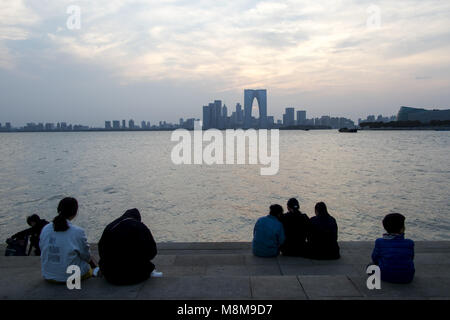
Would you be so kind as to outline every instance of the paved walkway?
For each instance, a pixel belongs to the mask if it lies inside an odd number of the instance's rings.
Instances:
[[[0,299],[271,299],[442,299],[450,299],[450,241],[439,241],[421,242],[417,241],[415,258],[416,276],[413,282],[407,285],[398,285],[382,282],[382,290],[367,290],[365,268],[370,259],[373,242],[340,242],[342,259],[334,261],[317,261],[301,258],[286,257],[270,258],[259,258],[252,256],[250,243],[163,243],[158,245],[159,253],[154,262],[159,270],[165,273],[163,278],[152,278],[138,285],[121,287],[110,285],[102,278],[95,278],[82,282],[82,290],[68,290],[65,285],[55,285],[47,283],[41,278],[39,257],[0,257]],[[96,245],[91,250],[96,255]],[[4,253],[4,246],[0,246],[1,252]]]

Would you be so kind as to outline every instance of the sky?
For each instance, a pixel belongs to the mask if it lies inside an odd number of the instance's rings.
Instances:
[[[9,121],[18,126],[31,122],[61,122],[78,123],[94,126],[103,126],[105,120],[134,119],[138,124],[142,119],[154,123],[163,120],[177,123],[180,118],[202,118],[202,106],[220,98],[232,112],[237,102],[243,104],[244,89],[267,89],[268,114],[280,120],[286,106],[306,110],[308,118],[324,115],[343,116],[356,120],[371,114],[395,115],[400,107],[450,108],[450,1],[420,0],[391,1],[337,0],[332,1],[254,0],[229,1],[209,0],[109,0],[87,1],[43,0],[0,0],[0,123]]]

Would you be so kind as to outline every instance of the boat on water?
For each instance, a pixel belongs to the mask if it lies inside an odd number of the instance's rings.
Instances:
[[[356,133],[357,131],[357,129],[355,128],[349,128],[351,129],[344,127],[346,128],[341,128],[338,130],[339,132],[350,133]]]

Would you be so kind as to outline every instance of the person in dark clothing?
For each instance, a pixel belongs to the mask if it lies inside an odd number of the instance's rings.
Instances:
[[[27,217],[27,223],[31,228],[22,231],[15,234],[10,238],[15,239],[25,239],[29,236],[30,244],[28,252],[29,256],[33,248],[36,256],[40,256],[41,252],[39,245],[40,235],[42,230],[49,222],[44,219],[40,219],[40,217],[36,214]]]
[[[129,285],[138,283],[147,280],[151,275],[155,268],[154,264],[150,261],[157,255],[157,247],[150,230],[145,224],[141,222],[141,216],[138,210],[134,208],[126,211],[121,217],[115,220],[106,227],[102,235],[98,245],[100,259],[99,264],[102,274],[108,282],[118,285]]]
[[[320,202],[315,205],[315,217],[310,218],[310,224],[307,238],[308,242],[308,257],[314,259],[328,260],[339,259],[340,257],[340,249],[337,242],[338,236],[338,227],[336,221],[328,212],[325,203]]]
[[[286,239],[280,249],[281,253],[286,256],[304,256],[306,253],[306,243],[307,231],[309,228],[309,219],[307,215],[299,211],[300,206],[298,200],[292,197],[287,203],[288,212],[280,217],[280,221],[282,222],[284,229]]]
[[[386,215],[382,222],[387,233],[383,234],[383,238],[378,238],[375,242],[375,246],[372,253],[372,262],[380,267],[381,276],[381,280],[394,283],[409,283],[414,279],[415,269],[413,260],[414,258],[414,241],[410,239],[405,239],[405,217],[399,213],[391,213]]]

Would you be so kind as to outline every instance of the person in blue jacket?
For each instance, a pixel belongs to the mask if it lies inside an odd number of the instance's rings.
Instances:
[[[378,238],[375,242],[375,247],[372,254],[372,262],[380,267],[381,276],[381,280],[394,283],[408,283],[412,281],[415,273],[414,262],[414,242],[409,239],[405,239],[404,235],[405,229],[405,218],[402,214],[396,213],[390,213],[384,217],[382,222],[384,227],[387,232],[382,238]]]
[[[283,208],[277,204],[270,205],[270,213],[266,216],[258,219],[254,227],[252,247],[254,256],[265,257],[275,257],[279,255],[280,251],[280,246],[285,242],[285,236],[283,226],[279,219],[283,213]]]

